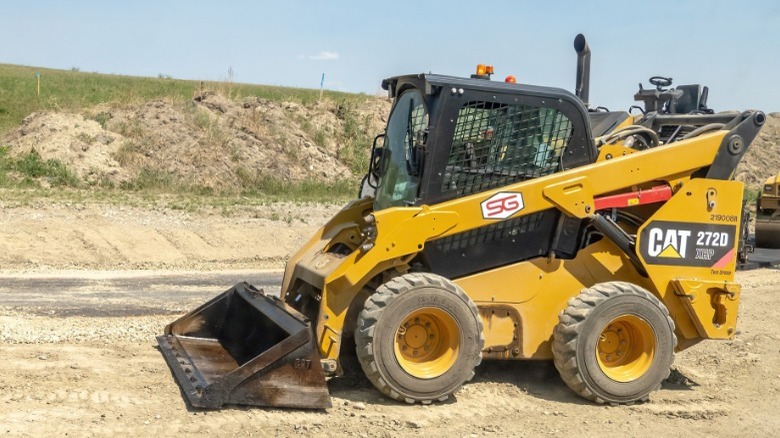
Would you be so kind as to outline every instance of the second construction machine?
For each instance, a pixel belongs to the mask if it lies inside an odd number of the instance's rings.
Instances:
[[[757,247],[768,248],[780,248],[780,172],[779,174],[770,177],[765,181],[758,196],[756,204],[755,241]]]
[[[766,119],[761,111],[713,114],[706,107],[706,89],[696,85],[671,88],[669,78],[652,78],[655,89],[640,89],[635,98],[645,103],[642,114],[588,110],[589,48],[580,34],[574,42],[578,55],[577,95],[561,89],[489,80],[493,68],[482,66],[470,79],[421,73],[385,79],[382,84],[394,101],[385,132],[376,138],[362,194],[329,220],[287,262],[280,299],[241,283],[170,324],[157,341],[187,399],[196,407],[217,408],[227,403],[322,409],[331,405],[325,379],[342,374],[341,354],[354,349],[366,377],[384,394],[399,401],[428,403],[446,399],[472,378],[482,360],[553,360],[564,382],[581,397],[601,403],[630,403],[647,399],[668,375],[675,354],[705,339],[734,338],[741,286],[734,281],[736,253],[741,237],[743,183],[732,181],[732,173]]]

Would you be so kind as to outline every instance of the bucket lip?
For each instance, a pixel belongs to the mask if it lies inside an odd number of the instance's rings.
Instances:
[[[171,341],[176,339],[175,335],[167,334],[156,337],[159,348],[174,375],[175,380],[180,386],[182,391],[193,407],[204,408],[218,408],[225,402],[222,400],[214,400],[213,398],[204,396],[209,385],[205,380],[198,369],[192,363],[189,357],[184,358],[194,371],[192,376],[187,375],[184,368],[176,356],[175,349]]]

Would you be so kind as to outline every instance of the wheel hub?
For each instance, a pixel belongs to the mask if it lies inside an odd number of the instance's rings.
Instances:
[[[418,378],[433,378],[442,375],[452,367],[457,357],[460,345],[460,331],[455,319],[448,313],[438,308],[423,308],[415,311],[406,316],[397,331],[395,339],[395,348],[396,358],[400,366],[409,374]]]
[[[655,352],[655,338],[652,328],[644,319],[634,315],[624,315],[612,320],[604,327],[599,335],[596,347],[596,355],[601,370],[611,379],[618,382],[628,382],[638,379],[647,372],[652,364]]]

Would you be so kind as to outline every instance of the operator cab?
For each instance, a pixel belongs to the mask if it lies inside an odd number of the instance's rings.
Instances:
[[[375,142],[369,174],[364,181],[375,189],[374,210],[396,207],[436,204],[592,163],[598,154],[593,141],[587,111],[579,98],[564,89],[486,80],[487,74],[465,78],[428,74],[394,76],[383,81],[383,87],[395,101],[385,131]],[[538,213],[496,222],[482,228],[432,241],[425,247],[423,264],[445,276],[456,277],[552,252],[559,257],[573,257],[578,248],[581,221],[564,216],[556,208]]]

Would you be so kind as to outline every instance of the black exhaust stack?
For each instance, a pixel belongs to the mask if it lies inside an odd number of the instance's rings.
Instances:
[[[589,88],[590,66],[590,50],[583,34],[578,34],[574,40],[574,47],[577,54],[577,70],[575,94],[579,97],[585,106],[588,107],[589,103]]]

